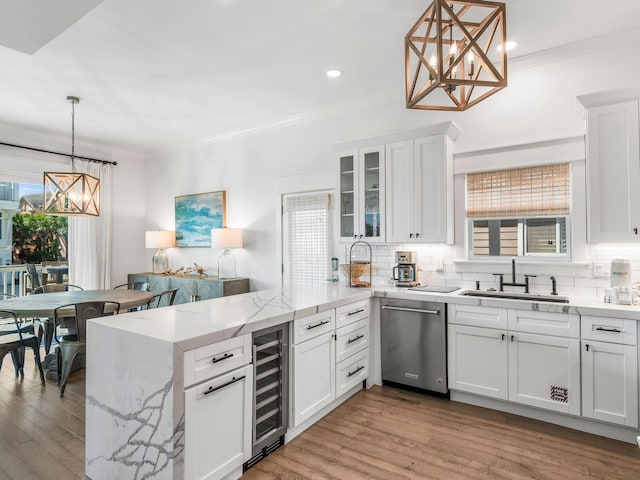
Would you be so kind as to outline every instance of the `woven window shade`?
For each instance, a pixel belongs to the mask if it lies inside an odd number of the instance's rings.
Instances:
[[[466,214],[468,218],[519,218],[541,216],[561,216],[570,214],[570,166],[567,164],[548,165],[533,167],[470,174],[466,174]]]

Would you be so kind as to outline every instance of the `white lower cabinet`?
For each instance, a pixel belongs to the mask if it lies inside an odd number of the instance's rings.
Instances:
[[[327,333],[293,346],[293,426],[296,427],[331,403],[335,398],[335,345],[334,332]]]
[[[578,315],[558,314],[531,311],[450,305],[448,339],[449,345],[449,388],[551,410],[580,415],[580,342],[578,338],[568,338],[569,332],[578,332],[579,319]],[[477,325],[504,325],[506,317],[514,329],[500,328],[485,328]],[[565,336],[554,335],[561,331],[567,332]],[[546,328],[550,335],[542,335]],[[465,325],[468,320],[473,326]],[[537,333],[522,331],[527,329]]]
[[[449,369],[448,373],[449,383],[449,388],[506,400],[508,396],[507,353],[506,331],[502,332],[498,330],[461,325],[450,324],[448,333],[449,345]]]
[[[637,321],[633,320],[584,316],[582,320],[582,416],[638,429],[638,368]]]
[[[580,340],[574,339],[524,333],[510,333],[508,350],[509,354],[509,399],[516,402],[549,410],[578,415],[580,414]]]
[[[185,465],[184,478],[189,480],[196,479],[220,479],[240,468],[251,453],[252,419],[251,407],[252,399],[253,369],[251,365],[247,365],[185,390]]]
[[[342,306],[335,309],[296,319],[293,323],[292,368],[291,403],[291,427],[296,428],[330,405],[338,398],[368,378],[369,372],[369,343],[370,339],[369,299]]]

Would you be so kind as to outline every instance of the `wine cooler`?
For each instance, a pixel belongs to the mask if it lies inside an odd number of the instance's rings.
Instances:
[[[289,347],[288,336],[288,323],[253,333],[254,400],[253,413],[253,443],[252,456],[244,465],[245,471],[283,444],[288,421],[288,351]]]

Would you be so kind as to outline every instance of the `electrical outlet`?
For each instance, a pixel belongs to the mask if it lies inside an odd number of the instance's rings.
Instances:
[[[434,262],[435,266],[435,270],[438,272],[443,272],[444,270],[444,262],[442,258],[436,258]]]
[[[592,268],[593,276],[596,278],[610,278],[610,263],[603,261],[595,261]]]

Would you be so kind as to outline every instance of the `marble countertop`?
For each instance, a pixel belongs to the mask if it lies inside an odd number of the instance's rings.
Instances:
[[[556,303],[540,301],[507,299],[480,297],[464,296],[459,294],[469,289],[462,288],[450,293],[436,293],[413,291],[406,288],[401,288],[393,286],[376,286],[374,295],[378,297],[387,297],[416,300],[423,300],[458,304],[520,309],[548,312],[558,312],[585,315],[612,317],[640,320],[640,305],[625,305],[604,303],[601,298],[569,296],[569,303]]]
[[[89,325],[96,323],[134,334],[172,343],[182,350],[188,350],[286,322],[321,311],[369,298],[374,294],[370,288],[351,288],[342,284],[328,284],[320,287],[295,287],[274,289],[229,296],[157,309],[146,310],[90,320]]]
[[[533,310],[547,312],[559,312],[640,320],[640,305],[625,305],[607,304],[596,298],[570,297],[568,304],[537,301],[460,296],[462,289],[449,293],[418,292],[392,286],[375,286],[371,288],[351,288],[343,284],[328,284],[320,287],[295,287],[267,290],[136,312],[90,320],[89,325],[93,322],[137,335],[153,338],[170,343],[183,350],[188,350],[293,320],[297,318],[375,296],[434,301],[447,303]]]

